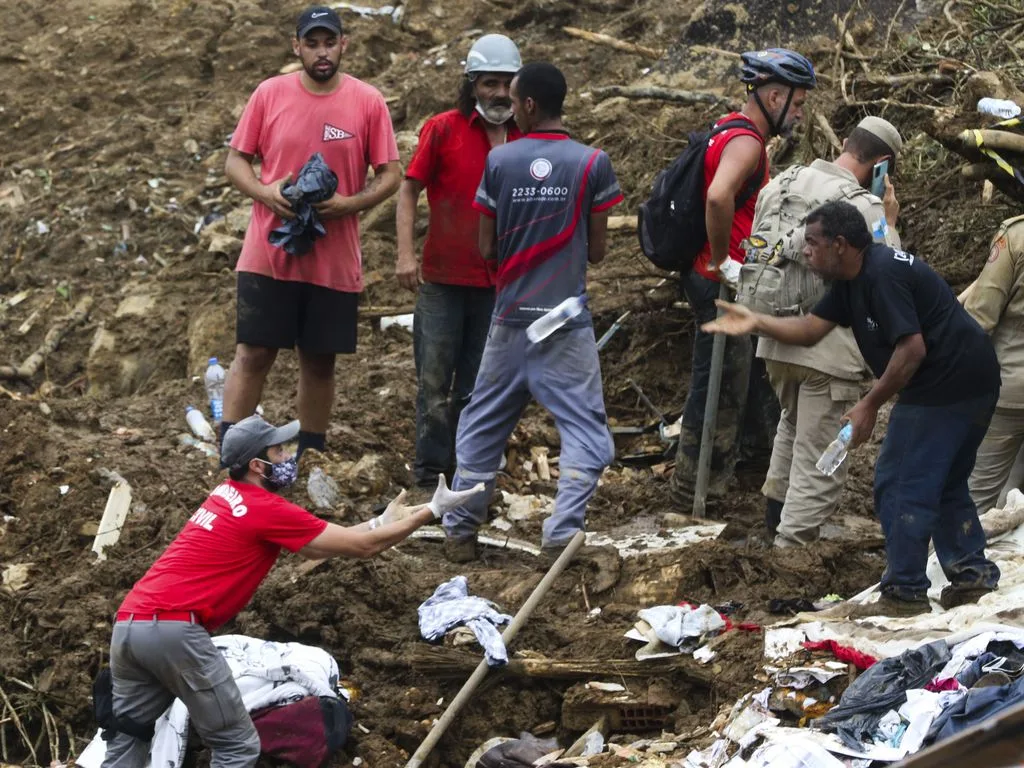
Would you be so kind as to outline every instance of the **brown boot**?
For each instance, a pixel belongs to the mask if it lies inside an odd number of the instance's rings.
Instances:
[[[950,584],[943,588],[941,593],[939,602],[942,607],[947,610],[963,605],[977,603],[981,597],[993,591],[995,588],[983,587],[967,587]]]
[[[841,612],[850,618],[879,617],[892,617],[896,618],[911,617],[931,612],[931,606],[927,598],[914,600],[904,600],[891,595],[882,594],[876,602],[859,605],[854,607],[848,611],[841,611],[840,607],[830,609],[830,613]]]
[[[477,548],[478,550],[477,535],[472,535],[459,537],[447,536],[444,541],[444,555],[449,562],[458,564],[470,562],[476,560],[478,556]]]

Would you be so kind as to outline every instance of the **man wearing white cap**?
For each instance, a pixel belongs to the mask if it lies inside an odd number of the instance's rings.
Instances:
[[[496,267],[481,256],[477,240],[480,214],[472,206],[491,149],[522,137],[512,117],[510,83],[522,64],[519,50],[511,39],[501,34],[487,34],[474,41],[467,55],[456,108],[431,117],[424,124],[400,189],[396,216],[397,242],[396,276],[401,286],[418,293],[415,309],[413,346],[417,376],[415,477],[418,485],[432,488],[439,474],[455,471],[454,435],[462,411],[470,400],[487,337],[495,301]],[[429,224],[420,262],[415,251],[416,202],[425,188],[430,207]]]
[[[414,508],[404,506],[404,490],[379,517],[349,528],[326,522],[279,496],[277,492],[296,480],[296,464],[285,445],[298,438],[299,422],[275,428],[255,414],[230,427],[223,438],[221,459],[229,468],[230,479],[217,486],[187,522],[176,538],[126,596],[116,615],[110,650],[110,664],[113,686],[113,721],[100,724],[106,729],[107,747],[103,768],[142,768],[148,760],[148,744],[154,722],[177,697],[182,700],[200,737],[212,751],[211,768],[242,768],[255,764],[260,752],[259,738],[225,660],[208,634],[232,619],[250,600],[283,548],[313,560],[339,555],[366,559],[406,539],[411,533],[482,490],[482,486],[457,493],[448,490],[442,475],[431,503]]]
[[[757,356],[765,360],[767,372],[782,409],[774,443],[769,469],[762,491],[766,497],[766,526],[776,546],[796,546],[818,539],[820,525],[833,513],[845,483],[847,465],[842,465],[831,477],[818,472],[815,463],[840,429],[840,419],[860,399],[860,384],[868,370],[850,329],[837,327],[814,347],[793,346],[764,336],[758,343]],[[883,118],[865,117],[843,143],[841,155],[832,162],[817,158],[808,166],[792,165],[773,179],[758,196],[752,233],[766,240],[759,259],[781,272],[782,279],[777,289],[769,289],[763,276],[756,292],[776,316],[806,314],[826,292],[826,282],[809,269],[804,254],[803,217],[822,204],[835,201],[849,202],[864,216],[876,242],[899,248],[900,240],[895,227],[899,209],[893,186],[885,174],[883,200],[869,191],[876,165],[887,161],[891,173],[903,144],[898,130]],[[748,265],[744,276],[760,274]]]

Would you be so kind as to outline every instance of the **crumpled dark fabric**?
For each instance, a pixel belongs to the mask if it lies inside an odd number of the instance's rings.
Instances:
[[[964,697],[942,711],[934,720],[925,741],[926,744],[940,742],[955,735],[1024,701],[1024,676],[1009,685],[970,689]]]
[[[337,176],[328,166],[320,153],[314,153],[302,168],[294,183],[283,186],[282,194],[289,202],[295,214],[295,218],[282,221],[282,225],[274,229],[269,236],[269,242],[274,246],[283,248],[289,255],[300,255],[310,251],[314,241],[327,233],[313,204],[325,201],[332,197],[337,190],[338,180]]]
[[[882,717],[891,709],[896,709],[906,701],[906,691],[925,687],[952,657],[946,640],[938,640],[923,646],[906,651],[899,656],[881,660],[857,678],[844,692],[838,705],[822,717],[813,720],[813,726],[828,732],[835,732],[848,748],[864,751],[864,743],[870,741]]]

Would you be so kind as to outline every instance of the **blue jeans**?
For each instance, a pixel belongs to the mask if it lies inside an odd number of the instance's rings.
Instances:
[[[885,535],[888,564],[881,581],[882,593],[904,600],[924,599],[931,584],[926,576],[929,540],[933,541],[937,557],[945,575],[954,586],[996,588],[1000,576],[998,567],[984,556],[986,538],[968,489],[968,479],[974,466],[976,454],[994,411],[997,393],[992,393],[947,406],[896,405],[893,409],[875,472],[875,507]]]
[[[418,484],[433,485],[440,473],[453,474],[455,432],[462,411],[470,399],[487,336],[495,299],[495,289],[426,283],[420,286],[414,316],[414,357],[418,381],[416,412],[416,452],[414,472]]]
[[[453,488],[460,491],[484,481],[488,491],[473,498],[470,502],[444,516],[443,524],[449,537],[471,536],[486,521],[488,504],[493,493],[496,475],[505,446],[531,396],[553,415],[560,437],[559,479],[554,512],[543,524],[542,546],[561,546],[584,528],[586,504],[595,491],[602,472],[614,457],[614,445],[607,423],[595,336],[592,327],[559,330],[535,345],[528,340],[525,329],[494,324],[488,338],[472,398],[460,421],[457,440],[458,467]]]

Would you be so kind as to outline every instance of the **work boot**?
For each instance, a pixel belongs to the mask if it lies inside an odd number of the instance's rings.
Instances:
[[[474,534],[460,537],[450,536],[446,536],[444,543],[444,555],[449,562],[459,564],[470,562],[476,560],[478,556],[477,547],[478,549],[477,536]]]
[[[922,615],[931,611],[931,607],[927,598],[911,600],[905,600],[889,594],[882,594],[876,602],[859,605],[847,611],[838,606],[828,611],[831,616],[838,612],[850,618],[881,617],[901,618]]]
[[[980,598],[986,594],[994,591],[994,588],[986,587],[967,587],[950,584],[943,588],[941,593],[939,602],[942,607],[947,610],[963,605],[977,603]]]
[[[776,535],[778,527],[780,523],[784,502],[770,498],[766,498],[765,525],[770,538]]]

